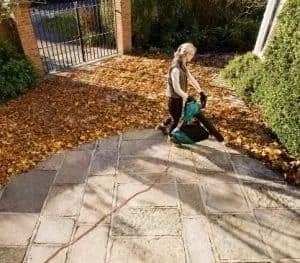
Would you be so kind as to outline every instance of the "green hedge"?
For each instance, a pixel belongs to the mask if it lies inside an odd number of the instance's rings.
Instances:
[[[263,60],[260,60],[251,54],[235,57],[222,72],[222,75],[230,81],[236,88],[239,93],[250,98],[260,106],[269,125],[280,140],[293,154],[300,154],[300,11],[300,0],[288,0],[281,13],[276,28],[274,38],[267,49]]]
[[[253,0],[235,0],[231,1],[225,0],[213,0],[209,1],[197,0],[169,0],[165,1],[159,0],[132,0],[132,16],[133,46],[137,49],[147,50],[151,48],[163,50],[169,49],[173,50],[180,44],[187,41],[193,42],[197,47],[199,52],[214,51],[243,51],[250,50],[254,45],[261,19],[263,14],[265,1],[261,0],[256,1],[257,5],[253,5]]]
[[[0,102],[4,102],[11,98],[16,97],[24,92],[27,88],[35,83],[37,79],[37,76],[31,63],[19,52],[13,47],[9,43],[0,41]]]

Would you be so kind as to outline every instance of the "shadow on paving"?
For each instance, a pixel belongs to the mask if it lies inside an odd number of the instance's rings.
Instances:
[[[194,165],[189,165],[170,160],[168,153],[160,157],[158,151],[162,148],[164,150],[168,147],[161,136],[154,136],[150,133],[138,138],[133,134],[131,138],[119,141],[119,138],[99,142],[95,149],[94,156],[99,156],[106,160],[97,167],[99,175],[89,173],[87,179],[103,175],[99,169],[104,171],[112,170],[111,175],[116,177],[116,173],[120,172],[118,165],[124,160],[142,161],[140,166],[138,162],[134,168],[138,174],[138,169],[142,170],[141,176],[136,176],[132,173],[123,172],[127,177],[131,177],[146,185],[151,183],[144,180],[146,175],[153,172],[144,168],[151,167],[158,168],[157,173],[167,174],[167,167],[175,168],[184,173],[194,173],[207,183],[206,178],[213,177],[224,183],[241,182],[241,186],[256,190],[267,186],[268,191],[260,191],[261,195],[275,202],[278,206],[286,209],[298,217],[298,211],[292,209],[284,202],[272,195],[272,193],[278,193],[294,199],[300,199],[299,192],[293,191],[285,192],[281,182],[277,180],[281,178],[258,174],[258,178],[252,173],[247,174],[246,169],[242,169],[245,173],[235,175],[236,170],[228,163],[220,161],[227,158],[235,163],[244,162],[245,156],[230,152],[226,154],[220,150],[203,145],[181,148],[182,151],[187,150],[192,152],[191,159]],[[114,117],[130,119],[131,109],[126,106],[132,101],[138,101],[139,107],[146,108],[160,107],[159,103],[142,96],[110,87],[102,87],[75,82],[70,85],[70,79],[62,81],[66,86],[51,89],[45,95],[48,99],[43,101],[43,109],[32,96],[29,101],[30,92],[23,97],[29,104],[24,103],[20,106],[21,101],[15,101],[11,103],[12,107],[18,105],[18,110],[15,115],[22,119],[19,110],[26,111],[29,107],[43,118],[34,120],[31,129],[33,133],[32,140],[36,140],[40,136],[38,130],[43,129],[48,137],[45,141],[46,144],[54,138],[58,141],[63,141],[66,145],[69,141],[64,137],[71,133],[73,138],[70,143],[77,142],[79,137],[86,132],[86,126],[92,126],[105,132],[109,131],[111,122],[103,123],[112,116],[105,116],[105,102],[116,108]],[[261,235],[254,235],[234,224],[230,219],[233,215],[209,215],[205,210],[199,213],[207,218],[213,227],[218,227],[235,239],[239,240],[248,247],[267,257],[269,257],[260,246],[262,239]],[[12,200],[23,199],[22,207],[32,204],[32,197],[26,201],[29,194],[26,187],[19,188],[15,185],[22,179],[17,177],[6,188],[0,201],[0,212],[11,212],[7,206]],[[197,166],[195,171],[195,155],[206,159],[215,166],[216,170]],[[299,241],[300,236],[286,233],[283,229],[279,229],[270,225],[264,225],[268,230]],[[154,112],[145,111],[134,113],[138,118],[142,118],[149,114],[146,118],[160,120],[161,116]],[[284,248],[279,248],[274,244],[267,244],[284,258],[289,258],[289,254],[285,253]],[[137,235],[141,234],[135,227],[122,219],[119,221]],[[98,196],[99,201],[107,208],[112,207],[112,202],[107,202],[102,196]],[[84,94],[96,101],[92,108],[88,105]],[[195,204],[192,200],[184,199],[185,205],[193,209]],[[56,95],[65,94],[65,100],[56,100]],[[125,142],[129,147],[122,156],[122,147]],[[24,133],[25,125],[20,122],[19,131]],[[137,128],[143,124],[136,125],[133,119],[130,128]],[[239,220],[252,222],[249,218],[241,216]],[[73,149],[74,152],[89,151],[80,145],[84,149]],[[38,96],[42,95],[49,86],[41,89]],[[77,165],[77,160],[69,161],[68,165]],[[54,126],[58,131],[54,136],[51,130]],[[39,184],[31,186],[31,191],[36,191],[32,188],[40,188]],[[120,149],[121,155],[113,160],[111,156],[117,156]],[[30,177],[30,172],[20,176],[24,177]],[[114,230],[124,234],[122,228]],[[88,193],[93,194],[93,189],[87,189]],[[114,194],[102,189],[107,195]],[[45,202],[44,194],[39,201]],[[78,105],[73,104],[75,96]],[[157,184],[154,189],[161,191]],[[46,193],[50,187],[48,180]],[[86,119],[91,116],[95,116],[95,119]],[[72,125],[77,122],[85,125]],[[95,163],[89,164],[92,170]],[[27,183],[34,183],[30,178]],[[251,242],[244,237],[250,237]],[[54,81],[48,85],[55,85]],[[18,192],[10,194],[12,190]],[[129,127],[123,126],[121,130]],[[174,193],[173,198],[178,198]],[[273,182],[271,186],[267,182]],[[165,192],[169,195],[173,192]],[[142,252],[145,248],[140,247]],[[96,207],[86,207],[92,209]],[[75,117],[71,114],[76,113]],[[53,176],[52,183],[55,180]],[[269,207],[260,207],[266,209]]]
[[[207,215],[203,210],[203,214],[209,221],[213,225],[217,228],[228,233],[233,238],[240,241],[253,250],[262,255],[268,257],[263,248],[257,245],[262,239],[258,236],[241,228],[230,220],[231,214],[218,220],[218,215]],[[198,173],[204,174],[206,176],[210,176],[210,172],[212,173],[216,172],[219,177],[231,177],[232,176],[232,169],[226,165],[222,165],[218,160],[222,159],[224,153],[218,150],[202,145],[198,145],[196,146],[183,148],[183,150],[187,149],[191,150],[194,154],[203,156],[209,160],[215,165],[222,170],[217,172],[204,169],[198,169]],[[166,161],[163,159],[151,156],[143,156],[143,152],[162,143],[164,139],[150,139],[147,144],[140,143],[144,140],[142,138],[139,140],[133,140],[123,141],[121,142],[140,141],[137,147],[128,151],[129,157],[127,158],[141,159],[156,165],[159,161]],[[121,235],[126,234],[124,231],[124,225],[127,230],[130,229],[130,232],[134,232],[137,236],[142,234],[140,231],[120,217],[117,226],[113,225],[114,231],[117,232]],[[168,161],[168,166],[182,170],[183,172],[194,171],[194,167],[191,166]],[[114,149],[112,141],[107,144],[100,142],[96,151],[102,151],[107,154],[108,151]],[[280,229],[275,229],[273,226],[262,226],[267,228],[273,232],[277,232],[282,235],[295,239],[296,242],[299,238],[297,235],[289,235]],[[148,256],[152,252],[134,242],[134,247],[141,252],[140,256],[142,260],[145,252]],[[246,181],[242,184],[251,187],[264,184],[263,182],[255,183]],[[276,247],[274,247],[281,256],[286,258],[290,257],[284,251]],[[280,182],[277,188],[276,184],[269,189],[274,192],[281,192]],[[253,223],[249,218],[238,215],[234,215],[242,221]],[[242,155],[230,153],[231,158],[235,158],[235,160],[239,158],[244,159]],[[103,200],[101,196],[98,196],[99,202],[104,203],[107,207],[111,207],[111,202],[110,204]],[[194,208],[194,202],[189,203],[189,200],[184,200],[189,207]],[[261,193],[266,195],[269,198],[274,198],[267,193]],[[112,194],[103,189],[102,189],[107,195]],[[106,170],[108,168],[103,164],[102,169]],[[161,189],[156,184],[155,188],[160,191]],[[86,189],[92,193],[93,193],[93,189]],[[292,197],[299,198],[297,194]],[[296,211],[289,209],[298,215]],[[144,180],[139,182],[145,184]],[[290,209],[283,204],[282,204],[285,208]],[[5,200],[5,194],[4,197],[1,201]],[[281,200],[273,200],[277,202]],[[120,224],[123,227],[119,228]],[[94,194],[98,194],[96,191]],[[92,206],[91,209],[95,209]],[[135,177],[134,179],[139,179]]]
[[[233,238],[240,241],[253,250],[262,255],[266,256],[267,259],[269,256],[261,246],[262,242],[261,236],[253,234],[241,228],[230,220],[231,215],[229,214],[218,221],[218,215],[210,215],[203,211],[202,215],[206,216],[210,223],[216,227],[221,229],[227,233]],[[197,169],[198,173],[207,176],[217,176],[227,182],[227,178],[231,182],[233,182],[229,179],[237,179],[233,173],[233,168],[218,161],[224,157],[224,152],[202,145],[190,147],[184,147],[195,154],[203,156],[213,163],[216,167],[220,168],[220,171],[212,171],[208,169]],[[148,140],[146,144],[141,143],[143,139],[140,139],[137,147],[135,147],[127,152],[130,156],[121,156],[121,158],[130,158],[140,160],[154,164],[167,161],[159,157],[145,156],[142,153],[162,143],[161,139]],[[193,172],[195,167],[168,160],[167,166],[179,169],[183,172]],[[259,186],[263,186],[267,182],[272,179],[266,176],[265,181],[254,182],[243,180],[243,186],[251,187],[255,189]],[[289,208],[286,204],[275,198],[267,192],[261,192],[261,194],[274,201],[280,206],[289,210],[299,216],[298,212]],[[268,230],[279,233],[283,236],[288,236],[296,241],[300,238],[296,235],[293,235],[271,226],[267,226]],[[270,191],[284,194],[282,190],[282,182],[274,182],[273,186],[269,187]],[[244,221],[247,225],[247,221],[252,224],[262,225],[256,223],[256,219],[250,220],[250,218],[244,217],[239,215],[235,215],[240,221]],[[273,249],[277,251],[283,258],[289,258],[289,254],[274,245]],[[236,161],[240,159],[243,160],[245,157],[239,154],[233,153],[229,153],[230,158]],[[195,204],[191,200],[184,200],[189,207],[194,208]],[[291,192],[286,194],[294,198],[299,199],[299,194]],[[131,231],[136,232],[139,236],[139,230],[130,225],[129,227]],[[157,185],[153,187],[159,191],[162,191]],[[139,182],[146,185],[145,180],[140,180]],[[120,224],[128,224],[123,219]],[[107,168],[104,164],[101,169],[106,170]],[[104,147],[104,153],[107,153],[107,148]],[[139,177],[134,177],[135,180],[139,180]],[[126,176],[132,176],[134,175],[128,174]],[[279,180],[275,176],[274,180]],[[263,179],[259,177],[254,179]],[[122,229],[119,229],[123,235]],[[131,141],[137,141],[139,140],[128,140]],[[121,141],[125,143],[129,141]],[[101,151],[100,147],[97,151]],[[98,200],[102,200],[100,196]],[[265,224],[261,226],[265,228]]]

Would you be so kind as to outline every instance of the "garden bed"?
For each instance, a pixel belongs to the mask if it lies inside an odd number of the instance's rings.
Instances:
[[[102,138],[118,134],[127,130],[155,127],[167,113],[165,98],[165,92],[166,76],[171,59],[163,56],[128,56],[121,58],[114,58],[97,67],[80,69],[57,76],[48,77],[21,97],[0,106],[0,185],[6,185],[10,178],[33,167],[41,160],[63,149],[70,148]],[[239,101],[235,99],[235,95],[218,77],[218,72],[227,62],[231,55],[209,55],[199,57],[196,63],[191,65],[191,70],[199,81],[201,86],[209,96],[207,113],[222,132],[228,145],[263,161],[270,167],[283,173],[291,181],[295,182],[296,176],[297,159],[288,153],[280,144],[266,126],[259,110],[253,106],[247,108]]]

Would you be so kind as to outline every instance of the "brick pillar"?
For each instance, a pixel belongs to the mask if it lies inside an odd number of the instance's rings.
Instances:
[[[35,68],[40,75],[44,75],[44,71],[41,59],[38,48],[37,41],[35,36],[33,27],[30,16],[29,9],[30,4],[28,3],[22,3],[17,9],[14,14],[15,18],[16,26],[19,36],[22,48],[26,56],[33,64]]]
[[[118,52],[121,54],[128,53],[130,52],[132,47],[131,32],[131,0],[117,0],[115,1],[116,9],[116,15],[117,37],[117,42]]]

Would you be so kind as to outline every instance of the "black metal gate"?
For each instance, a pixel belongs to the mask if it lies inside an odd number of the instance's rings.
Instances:
[[[58,71],[71,66],[81,64],[85,62],[98,60],[100,58],[117,54],[116,41],[116,30],[114,6],[114,0],[83,0],[83,1],[54,4],[36,4],[30,8],[30,13],[38,45],[39,50],[45,70],[48,72]]]

